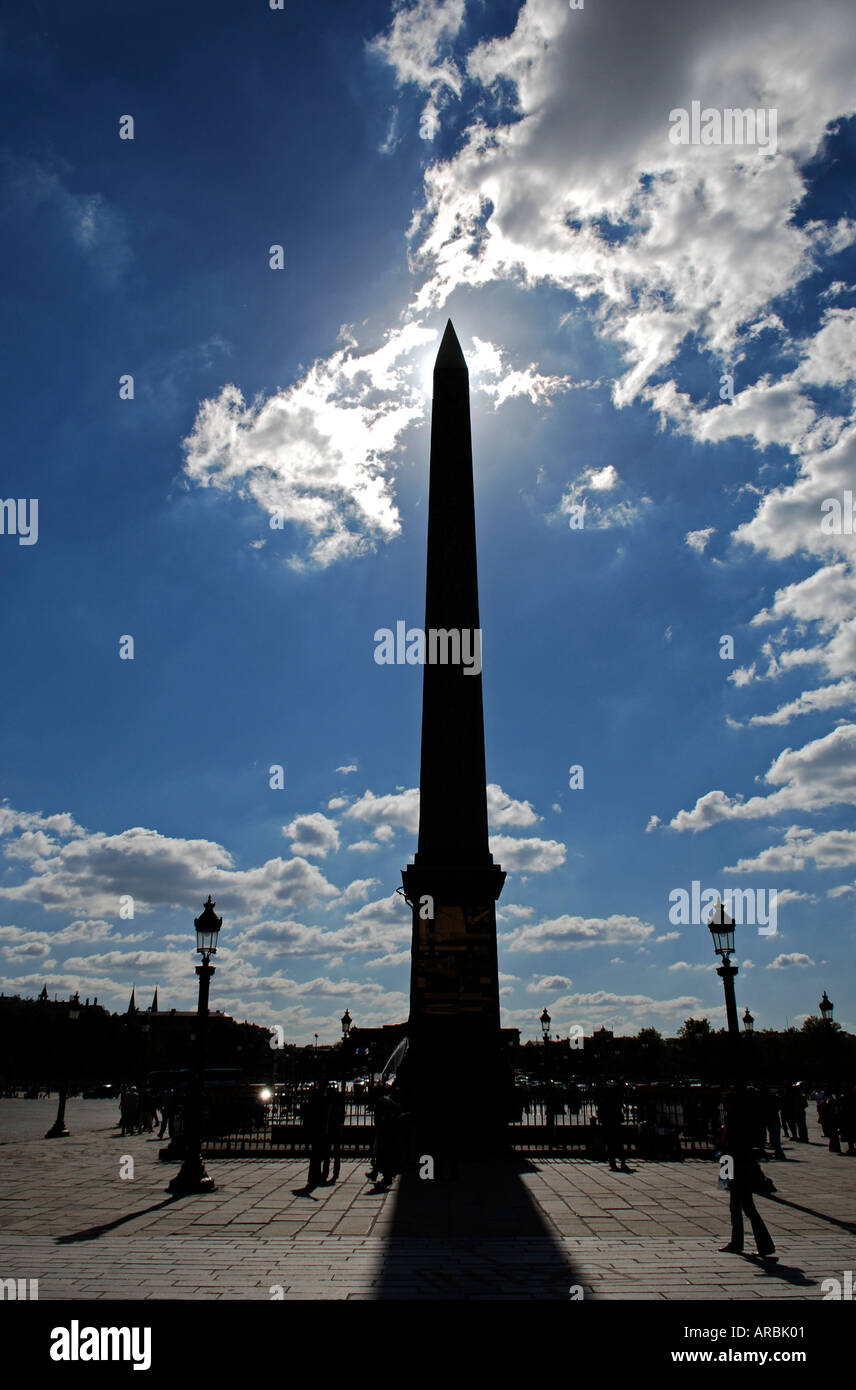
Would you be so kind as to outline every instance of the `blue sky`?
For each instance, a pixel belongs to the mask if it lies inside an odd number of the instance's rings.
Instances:
[[[856,584],[853,535],[823,531],[821,503],[854,487],[856,36],[845,0],[820,0],[811,20],[797,0],[709,6],[605,0],[576,11],[556,0],[296,6],[38,2],[9,17],[3,32],[2,293],[8,319],[2,499],[38,499],[38,541],[1,534],[0,969],[6,992],[80,992],[116,1008],[159,987],[163,1006],[188,1007],[193,997],[191,923],[209,890],[225,920],[212,1003],[301,1040],[335,1040],[345,1005],[359,1024],[399,1021],[407,1015],[409,915],[395,889],[416,845],[421,672],[373,662],[376,629],[423,622],[431,362],[449,314],[470,362],[489,789],[494,855],[508,871],[498,919],[504,1021],[535,1037],[545,1003],[557,1027],[676,1030],[688,1015],[725,1019],[706,927],[669,921],[672,891],[750,889],[764,913],[775,891],[777,933],[738,927],[738,1003],[766,1027],[802,1021],[827,988],[846,1027],[856,1024],[851,920],[856,882]],[[775,110],[778,138],[769,147],[672,143],[670,112],[706,107]],[[583,766],[584,787],[569,788],[570,765]]]

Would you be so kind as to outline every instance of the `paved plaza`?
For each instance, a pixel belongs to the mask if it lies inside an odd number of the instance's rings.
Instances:
[[[728,1196],[717,1188],[717,1164],[697,1157],[674,1163],[630,1160],[632,1174],[611,1173],[605,1163],[579,1158],[537,1157],[462,1165],[455,1180],[421,1181],[415,1173],[397,1181],[390,1192],[376,1192],[365,1178],[366,1160],[346,1160],[337,1183],[306,1192],[307,1159],[211,1159],[207,1166],[217,1185],[215,1193],[174,1199],[165,1190],[178,1165],[159,1163],[156,1136],[119,1137],[113,1101],[69,1102],[70,1137],[49,1142],[42,1137],[55,1114],[55,1101],[0,1100],[0,1278],[39,1279],[39,1299],[550,1299],[691,1299],[822,1299],[821,1282],[853,1268],[856,1228],[856,1159],[829,1153],[815,1124],[808,1144],[785,1143],[786,1160],[765,1165],[779,1192],[757,1204],[776,1242],[780,1264],[765,1271],[754,1259],[718,1253],[729,1237]],[[129,1155],[134,1177],[120,1177]]]

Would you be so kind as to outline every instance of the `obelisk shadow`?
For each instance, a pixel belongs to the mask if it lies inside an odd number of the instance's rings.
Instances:
[[[525,1172],[537,1172],[537,1166],[524,1158],[510,1154],[460,1160],[454,1173],[442,1168],[425,1177],[427,1164],[410,1165],[398,1181],[377,1299],[565,1301],[582,1296],[582,1283],[558,1231],[526,1187]]]

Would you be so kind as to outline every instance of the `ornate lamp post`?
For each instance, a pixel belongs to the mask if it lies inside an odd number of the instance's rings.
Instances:
[[[53,1125],[45,1134],[45,1138],[67,1137],[69,1133],[65,1123],[65,1112],[68,1088],[68,1052],[67,1050],[62,1079],[59,1089],[57,1116]],[[67,1017],[70,1022],[74,1022],[80,1017],[79,996],[77,992],[70,1001],[67,1013]],[[69,1030],[69,1042],[71,1036]]]
[[[183,1195],[195,1192],[209,1192],[215,1189],[214,1180],[207,1174],[201,1152],[202,1103],[205,1057],[205,1039],[208,1016],[210,979],[216,968],[210,964],[210,956],[216,953],[218,936],[223,920],[214,913],[215,904],[209,895],[201,914],[194,922],[197,940],[197,951],[202,957],[202,964],[196,967],[199,983],[196,1038],[196,1066],[184,1134],[185,1151],[181,1170],[169,1183],[168,1190],[175,1195]]]
[[[342,1037],[342,1092],[344,1096],[346,1089],[347,1074],[350,1069],[351,1050],[350,1045],[350,1033],[352,1025],[352,1020],[347,1008],[341,1019]]]
[[[825,990],[819,1005],[820,1012],[824,1023],[831,1023],[833,1015],[834,1005],[829,999]]]
[[[541,1026],[544,1044],[544,1063],[545,1083],[548,1079],[548,1053],[550,1033],[551,1018],[545,1006],[539,1021]]]
[[[725,911],[722,903],[718,901],[708,924],[713,940],[715,952],[722,957],[722,965],[717,969],[717,973],[723,981],[728,1031],[731,1038],[738,1038],[740,1033],[735,997],[734,980],[739,968],[731,964],[730,957],[734,952],[734,921]]]
[[[747,1007],[743,1016],[743,1020],[744,1030],[747,1035],[751,1035],[754,1030],[754,1019]]]
[[[550,1090],[549,1051],[549,1045],[551,1018],[545,1005],[539,1020],[542,1031],[544,1046],[544,1096],[545,1118],[549,1131],[552,1127],[553,1115]]]

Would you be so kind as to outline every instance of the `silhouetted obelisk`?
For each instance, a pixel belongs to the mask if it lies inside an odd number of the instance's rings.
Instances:
[[[407,1090],[426,1138],[434,1125],[449,1126],[452,1146],[467,1132],[470,1140],[502,1122],[502,1077],[495,907],[505,876],[488,849],[480,635],[468,370],[450,319],[434,365],[429,494],[419,833],[415,863],[402,871],[405,894],[413,909],[413,922]],[[446,634],[457,633],[471,666],[441,657],[455,653]],[[442,659],[432,661],[432,633],[440,634],[433,652]]]

